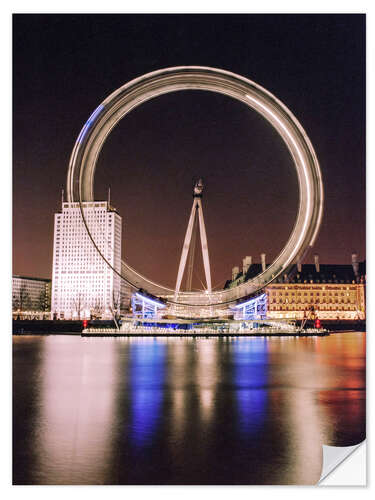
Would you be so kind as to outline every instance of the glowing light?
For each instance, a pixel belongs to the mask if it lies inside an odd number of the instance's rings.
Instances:
[[[81,143],[83,138],[87,131],[94,121],[100,112],[104,107],[103,105],[99,105],[90,116],[89,118],[82,129],[77,139],[79,143]]]
[[[162,308],[166,307],[166,305],[162,303],[147,297],[137,292],[135,295],[142,300],[153,305],[157,307]]]
[[[304,224],[297,243],[296,248],[298,248],[304,236],[308,222],[310,214],[311,196],[311,188],[308,176],[308,171],[305,163],[304,158],[295,140],[290,131],[282,121],[266,106],[258,100],[248,94],[245,95],[249,100],[254,102],[265,111],[268,115],[272,117],[282,129],[288,137],[288,138],[293,145],[298,155],[300,161],[303,167],[307,187],[306,191],[307,197],[307,206],[305,219]],[[288,260],[284,263],[283,268],[287,267],[293,258],[296,252],[290,256]]]
[[[266,296],[266,294],[262,294],[249,300],[245,302],[243,302],[234,306],[234,308],[241,308],[245,307],[250,304],[254,302],[255,301],[259,301],[265,298]]]

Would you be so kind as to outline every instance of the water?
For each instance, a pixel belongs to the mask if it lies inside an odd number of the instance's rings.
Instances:
[[[315,484],[320,476],[322,461],[322,444],[345,446],[356,444],[365,438],[365,333],[347,332],[324,337],[301,338],[277,337],[206,339],[82,338],[78,336],[14,336],[13,372],[13,483],[18,484]]]

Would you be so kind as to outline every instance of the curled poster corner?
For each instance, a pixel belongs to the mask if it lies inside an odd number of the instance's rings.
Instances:
[[[323,445],[323,462],[321,476],[317,484],[323,486],[330,485],[350,485],[357,486],[366,485],[366,441],[353,446],[339,447]]]

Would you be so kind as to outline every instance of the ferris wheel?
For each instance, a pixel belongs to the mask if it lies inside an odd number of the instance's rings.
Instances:
[[[93,112],[83,127],[77,139],[71,155],[67,177],[67,196],[69,202],[83,202],[94,201],[94,176],[98,156],[105,141],[116,124],[135,108],[156,97],[164,94],[186,90],[204,90],[226,95],[255,110],[269,122],[279,134],[289,150],[297,173],[299,189],[299,204],[294,227],[283,249],[271,264],[255,277],[232,288],[212,291],[209,275],[209,263],[206,268],[207,289],[203,291],[182,291],[177,284],[174,290],[149,279],[130,266],[126,261],[122,261],[121,271],[114,269],[102,253],[90,232],[81,206],[82,217],[90,238],[100,255],[117,274],[135,289],[141,289],[153,295],[166,298],[169,303],[194,308],[230,304],[259,291],[281,274],[285,274],[295,262],[301,261],[306,253],[314,244],[321,224],[323,209],[323,184],[318,160],[313,147],[304,129],[289,109],[273,95],[255,82],[236,74],[221,69],[197,66],[183,66],[163,69],[146,74],[127,83],[108,96]],[[196,206],[199,212],[200,197],[203,187],[197,185]]]

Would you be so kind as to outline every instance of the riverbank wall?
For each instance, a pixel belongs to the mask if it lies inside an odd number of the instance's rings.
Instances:
[[[82,321],[56,320],[13,320],[13,324],[12,333],[17,335],[28,334],[39,334],[43,335],[52,334],[76,334],[81,335],[84,328]],[[364,321],[327,320],[322,323],[322,327],[332,332],[339,331],[366,331],[366,325]],[[88,321],[87,327],[94,328],[115,328],[116,326],[113,321],[107,320]],[[306,328],[314,328],[313,321],[307,321]],[[177,336],[192,336],[192,334],[179,332]],[[171,333],[174,337],[177,333]],[[96,336],[97,334],[92,334]]]

